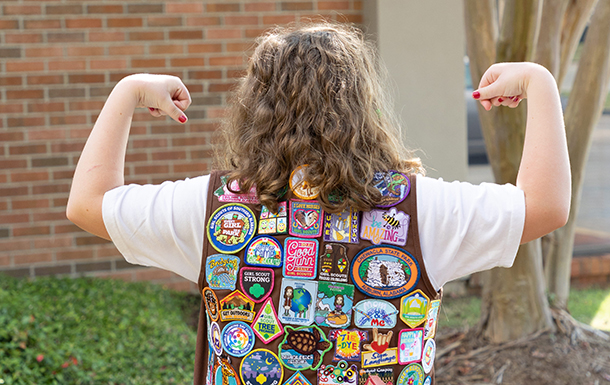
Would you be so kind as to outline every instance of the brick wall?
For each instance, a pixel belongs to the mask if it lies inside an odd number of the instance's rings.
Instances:
[[[193,103],[187,112],[190,120],[185,126],[153,118],[143,109],[135,114],[127,155],[126,183],[155,183],[202,174],[210,171],[212,149],[217,138],[215,130],[222,116],[229,91],[244,68],[255,37],[273,25],[323,18],[358,23],[362,21],[362,2],[357,0],[311,1],[137,2],[107,1],[38,1],[4,0],[0,6],[0,272],[14,276],[69,275],[91,275],[133,280],[150,280],[160,282],[177,289],[191,290],[195,287],[174,274],[150,268],[138,268],[126,263],[112,244],[80,230],[65,218],[65,210],[72,174],[85,141],[106,98],[115,83],[127,74],[138,72],[168,73],[181,77],[191,92]]]

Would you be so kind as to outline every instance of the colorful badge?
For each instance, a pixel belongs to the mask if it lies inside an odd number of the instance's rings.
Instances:
[[[221,331],[219,325],[215,322],[211,322],[209,329],[209,342],[214,352],[217,356],[221,356],[223,351],[221,339]]]
[[[234,291],[241,258],[235,256],[222,254],[214,254],[206,258],[206,279],[211,289],[218,290],[225,289]]]
[[[288,237],[285,240],[284,247],[285,251],[283,265],[283,275],[288,278],[305,279],[315,279],[317,274],[317,267],[318,241],[314,239],[303,239]]]
[[[252,328],[257,336],[266,344],[283,334],[284,330],[280,322],[271,298],[268,298],[261,308],[252,324]]]
[[[398,311],[392,303],[386,301],[374,299],[360,300],[353,308],[354,312],[354,322],[356,327],[361,328],[375,328],[390,329],[395,327],[396,325]]]
[[[208,343],[208,357],[206,371],[206,385],[213,385],[214,381],[214,368],[216,356],[212,348],[212,345]]]
[[[404,329],[399,333],[398,344],[398,362],[403,365],[422,360],[423,342],[423,328],[419,328],[417,329]]]
[[[278,214],[271,213],[266,206],[262,205],[259,221],[259,225],[258,234],[284,234],[288,232],[287,202],[278,202]]]
[[[425,373],[430,373],[434,364],[434,362],[436,351],[436,345],[434,339],[429,339],[426,343],[423,350],[422,366]]]
[[[354,297],[354,285],[324,281],[318,282],[318,289],[315,314],[315,321],[318,325],[336,328],[347,328],[351,322],[352,309]]]
[[[208,228],[208,237],[211,244],[217,251],[226,254],[230,254],[235,253],[243,249],[252,238],[256,231],[256,221],[253,212],[245,205],[236,203],[225,205],[216,210],[209,219]]]
[[[214,385],[241,385],[237,374],[226,358],[217,357],[217,362],[214,369]]]
[[[312,385],[306,377],[299,371],[297,371],[283,384],[286,385]]]
[[[357,385],[358,381],[358,368],[355,364],[350,365],[345,361],[340,361],[335,365],[321,365],[317,372],[317,381],[318,385]]]
[[[424,339],[434,338],[435,334],[438,317],[439,310],[441,302],[440,300],[435,300],[430,303],[427,314],[427,318],[425,326],[424,335]]]
[[[324,225],[323,229],[324,237],[324,241],[329,242],[352,243],[359,243],[359,212],[349,209],[338,214],[330,213],[325,213],[324,218]]]
[[[303,326],[296,328],[285,326],[285,337],[279,345],[279,359],[286,368],[297,371],[306,369],[317,370],[323,361],[324,354],[332,348],[332,345],[326,337],[323,331],[315,325],[311,326]]]
[[[387,334],[379,333],[377,329],[373,329],[373,338],[371,344],[366,344],[362,347],[365,349],[362,353],[362,368],[396,364],[397,362],[397,348],[389,348],[393,332],[389,330]]]
[[[322,232],[322,220],[324,213],[319,202],[315,201],[304,201],[290,200],[290,223],[289,234],[294,236],[306,238],[316,238],[320,236]]]
[[[391,170],[387,172],[376,172],[373,179],[373,185],[382,193],[382,200],[376,207],[384,208],[396,205],[404,200],[407,196],[410,190],[410,182],[407,176],[396,171]]]
[[[381,210],[372,210],[367,212],[363,212],[360,238],[369,240],[374,244],[386,243],[401,246],[406,245],[409,224],[410,220],[410,216],[401,211],[397,211],[394,207],[387,211]]]
[[[242,385],[281,385],[283,377],[284,371],[276,354],[266,349],[256,349],[247,354],[242,360],[240,367],[240,376],[242,380]]]
[[[249,192],[244,194],[239,194],[231,192],[227,186],[228,176],[221,176],[220,178],[223,185],[216,190],[215,189],[214,195],[217,196],[220,202],[231,202],[249,204],[256,204],[260,203],[257,197],[256,192],[256,187],[252,186]],[[235,191],[239,191],[239,187],[238,183],[235,179],[230,186],[231,190]]]
[[[208,315],[212,321],[218,321],[219,315],[219,304],[218,299],[214,291],[207,287],[205,287],[202,292],[203,297],[206,310]]]
[[[220,300],[220,304],[221,308],[220,313],[220,321],[230,321],[235,320],[239,321],[252,322],[254,315],[254,302],[243,294],[240,290],[235,290],[227,296]]]
[[[227,324],[222,331],[221,337],[223,349],[229,354],[236,357],[242,357],[251,351],[254,346],[255,341],[255,337],[253,332],[249,325],[241,321],[234,321]]]
[[[405,367],[400,374],[397,380],[397,385],[422,385],[424,381],[424,374],[423,369],[421,365],[416,363],[414,363]]]
[[[361,343],[368,340],[368,334],[366,331],[341,329],[339,330],[333,330],[329,331],[329,338],[331,341],[335,341],[335,353],[333,359],[335,361],[343,360],[350,361],[360,361],[361,357]]]
[[[356,287],[361,291],[371,297],[378,298],[386,298],[390,299],[399,297],[409,292],[418,283],[420,272],[417,261],[407,252],[397,247],[388,245],[381,246],[371,246],[360,251],[352,261],[351,272],[351,278]]]
[[[359,373],[359,378],[358,385],[394,385],[394,376],[392,367],[382,367],[380,368],[375,368],[361,369]]]
[[[273,269],[265,268],[245,267],[240,270],[240,285],[242,290],[245,295],[256,303],[259,303],[265,300],[272,292],[274,285],[274,273]]]
[[[319,268],[319,280],[328,281],[347,283],[348,282],[349,268],[349,260],[347,256],[346,249],[343,245],[332,243],[327,243],[321,251],[319,259],[320,259]]]
[[[424,385],[431,385],[432,383],[432,378],[429,376],[427,376],[424,381],[423,384]]]
[[[316,299],[318,287],[318,282],[314,281],[287,279],[285,277],[282,281],[281,293],[282,297],[279,300],[278,308],[280,321],[285,324],[306,325],[311,325],[314,321],[315,309],[314,300]]]
[[[419,289],[401,298],[400,307],[400,317],[409,327],[414,328],[418,326],[426,320],[429,298]]]
[[[282,247],[279,241],[270,236],[260,235],[253,239],[248,246],[245,256],[245,263],[252,266],[256,266],[277,268],[282,266]]]
[[[318,196],[319,192],[319,187],[312,187],[305,179],[305,169],[308,165],[307,164],[298,167],[292,172],[289,181],[289,185],[295,195],[299,198],[309,200],[314,199]]]

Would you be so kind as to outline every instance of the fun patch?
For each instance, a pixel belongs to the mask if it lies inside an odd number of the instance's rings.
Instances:
[[[290,223],[289,234],[297,237],[310,238],[316,238],[320,236],[322,232],[322,224],[323,212],[322,207],[318,201],[304,201],[290,200]]]
[[[279,321],[275,307],[271,298],[268,298],[262,306],[252,324],[252,328],[255,334],[266,344],[270,342],[283,334],[284,330],[283,327]]]
[[[376,206],[381,208],[390,207],[396,205],[404,200],[410,192],[410,182],[407,176],[399,172],[391,170],[387,172],[376,172],[373,179],[373,186],[379,190],[382,196],[382,201]]]
[[[283,365],[289,369],[294,370],[304,370],[306,369],[317,370],[323,361],[324,354],[332,348],[332,343],[330,343],[320,328],[316,326],[304,326],[295,328],[286,325],[284,338],[279,345],[279,358]]]
[[[392,331],[388,331],[388,333],[379,333],[377,329],[373,329],[373,335],[372,342],[363,346],[364,350],[362,353],[362,368],[373,367],[396,364],[397,362],[397,348],[390,348],[391,341],[393,333]]]
[[[436,345],[434,339],[427,340],[423,350],[422,366],[425,373],[430,373],[433,367],[436,351]]]
[[[424,330],[424,339],[434,338],[436,330],[439,310],[441,302],[440,300],[435,300],[430,303],[428,310],[426,322]]]
[[[398,344],[398,362],[403,365],[422,360],[423,342],[423,328],[419,328],[417,329],[404,329],[399,333]]]
[[[226,358],[217,357],[217,361],[214,370],[214,385],[241,385],[237,374]]]
[[[256,192],[256,187],[253,185],[248,193],[240,194],[235,193],[231,192],[227,186],[228,176],[221,176],[220,178],[223,185],[216,190],[215,189],[214,195],[217,196],[220,202],[230,202],[250,204],[256,204],[260,203],[257,197]],[[230,186],[232,191],[239,191],[239,187],[238,183],[235,179]]]
[[[348,282],[349,268],[349,260],[347,256],[346,249],[343,245],[332,243],[326,243],[323,250],[321,250],[319,266],[319,280],[328,281],[347,283]]]
[[[262,205],[259,221],[259,227],[258,234],[284,234],[288,232],[287,202],[278,202],[278,213],[275,214],[269,211],[269,210],[266,206]]]
[[[432,383],[432,378],[429,376],[427,376],[424,381],[423,384],[424,385],[431,385]]]
[[[289,185],[293,192],[296,196],[302,199],[309,200],[314,199],[318,196],[319,192],[319,187],[312,187],[309,182],[305,180],[305,170],[308,165],[303,165],[296,168],[291,174],[289,181]]]
[[[223,351],[222,347],[221,332],[219,325],[215,322],[211,322],[209,329],[209,342],[214,352],[217,356],[221,356]]]
[[[245,257],[245,263],[252,266],[269,267],[276,268],[282,266],[283,254],[281,244],[274,237],[262,235],[254,238],[248,246]]]
[[[242,359],[239,371],[242,381],[242,385],[281,385],[283,377],[284,371],[279,359],[276,354],[266,349],[257,349],[252,351]]]
[[[358,385],[394,385],[394,376],[392,367],[383,367],[381,368],[364,368],[360,370],[359,374]]]
[[[255,337],[253,332],[249,325],[241,321],[234,321],[227,324],[222,331],[221,339],[224,350],[229,354],[236,357],[242,357],[251,351],[254,346],[255,341]]]
[[[329,331],[329,340],[334,341],[335,349],[335,353],[332,361],[346,360],[345,361],[361,361],[361,344],[369,339],[367,331],[339,329],[341,330],[333,330]]]
[[[285,239],[284,249],[285,249],[283,268],[283,275],[288,278],[305,279],[315,279],[317,271],[318,240],[312,239],[313,240],[289,237]]]
[[[405,367],[401,372],[397,380],[397,385],[422,385],[424,380],[424,374],[423,369],[421,365],[416,363],[414,363]]]
[[[359,290],[371,297],[378,298],[386,298],[390,299],[399,297],[409,292],[418,282],[420,274],[418,263],[409,253],[397,247],[388,245],[372,246],[360,251],[352,261],[351,272],[351,277],[352,281]]]
[[[299,371],[297,371],[283,384],[286,385],[312,385],[306,377]]]
[[[305,325],[311,325],[314,321],[315,309],[314,300],[317,295],[318,285],[318,281],[312,281],[288,279],[282,279],[281,296],[278,307],[280,321],[284,324]]]
[[[218,251],[225,254],[230,254],[235,253],[243,249],[252,238],[256,231],[256,221],[253,212],[247,207],[241,204],[235,204],[223,205],[213,213],[208,222],[208,237],[211,245]]]
[[[354,312],[354,322],[356,327],[361,328],[375,328],[390,329],[395,327],[396,325],[398,311],[392,303],[386,301],[375,299],[360,300],[353,308]]]
[[[274,284],[274,273],[273,269],[266,268],[244,267],[239,271],[240,279],[240,284],[242,291],[245,295],[256,303],[263,302],[272,292]]]
[[[409,224],[410,220],[410,216],[401,211],[397,211],[394,207],[387,211],[383,210],[372,210],[367,212],[363,212],[360,238],[369,240],[374,244],[386,243],[401,246],[406,245]]]
[[[238,269],[239,271],[240,258],[235,256],[222,254],[214,254],[206,258],[206,279],[210,288],[217,290],[225,289],[230,290],[234,290],[237,279]]]
[[[317,372],[318,385],[357,385],[358,379],[358,368],[355,364],[350,365],[345,361],[340,361],[335,365],[321,365]]]
[[[236,290],[220,300],[220,304],[221,308],[220,313],[220,318],[222,322],[235,320],[239,321],[252,322],[254,315],[254,302],[238,290]]]
[[[324,241],[329,242],[352,243],[359,243],[359,212],[349,209],[338,214],[330,213],[325,213],[324,218]]]
[[[208,315],[212,321],[218,321],[219,317],[219,304],[218,299],[214,291],[207,287],[205,287],[202,292],[204,300],[206,311]]]
[[[323,281],[318,283],[318,291],[316,303],[315,318],[315,322],[319,325],[334,328],[343,328],[348,327],[351,321],[352,309],[354,297],[354,285]]]
[[[400,317],[406,324],[412,328],[416,327],[426,320],[429,300],[427,296],[419,289],[401,298],[400,307]]]

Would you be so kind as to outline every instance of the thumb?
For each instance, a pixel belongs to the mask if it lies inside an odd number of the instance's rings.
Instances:
[[[495,82],[488,85],[479,88],[473,92],[473,98],[481,101],[486,100],[490,100],[494,98],[502,96],[503,90],[500,84]]]
[[[172,100],[168,105],[167,109],[165,110],[168,116],[169,116],[174,120],[178,122],[183,124],[187,122],[187,118],[183,111],[182,111],[180,102],[176,100]]]

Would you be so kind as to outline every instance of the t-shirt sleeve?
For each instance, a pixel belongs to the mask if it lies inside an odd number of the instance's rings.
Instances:
[[[104,223],[112,241],[127,261],[133,264],[157,267],[174,272],[193,282],[197,282],[200,270],[203,244],[203,234],[209,176],[202,176],[175,182],[165,182],[159,185],[124,185],[109,191],[104,195],[102,210]]]
[[[501,185],[486,182],[478,185],[462,182],[447,182],[417,175],[418,226],[424,263],[431,282],[437,290],[447,282],[472,273],[500,266],[509,268],[513,264],[521,239],[525,217],[525,200],[523,191],[511,184]]]

